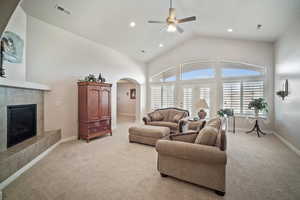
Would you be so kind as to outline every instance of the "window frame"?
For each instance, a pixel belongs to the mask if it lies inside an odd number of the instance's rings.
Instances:
[[[174,65],[166,69],[161,72],[149,77],[149,88],[153,85],[174,85],[174,92],[175,106],[183,108],[183,87],[194,87],[201,84],[201,87],[205,87],[206,84],[210,89],[210,102],[211,108],[209,109],[211,116],[215,115],[217,110],[223,107],[223,83],[226,82],[251,81],[263,81],[263,97],[269,99],[270,92],[265,89],[269,86],[268,70],[267,66],[263,66],[232,60],[211,60],[205,59],[201,60],[193,60],[188,62],[178,63],[178,65]],[[205,78],[186,80],[182,80],[183,67],[186,65],[193,64],[197,65],[199,63],[200,66],[202,62],[206,65],[210,65],[214,73],[214,78]],[[222,69],[229,68],[245,69],[257,71],[261,72],[261,75],[257,76],[253,75],[247,76],[242,76],[222,77]],[[151,78],[165,72],[169,70],[174,70],[176,81],[164,82],[155,82],[150,80]],[[244,114],[240,113],[235,116],[242,117],[246,117],[250,114]],[[151,109],[151,94],[149,91],[150,97],[149,96],[150,105],[149,109]],[[198,69],[208,69],[205,67],[201,67]],[[264,112],[264,116],[268,115]]]
[[[265,79],[260,77],[250,78],[244,78],[245,77],[235,80],[228,81],[223,79],[222,82],[221,89],[222,93],[221,98],[221,103],[222,101],[221,107],[224,108],[224,95],[223,93],[224,89],[223,84],[226,83],[237,83],[237,82],[241,83],[240,87],[240,113],[235,113],[235,116],[245,116],[243,117],[251,116],[251,114],[244,113],[244,109],[243,108],[244,104],[243,99],[243,88],[244,90],[243,82],[260,81],[264,82],[263,83],[263,98],[266,98],[266,83]],[[261,113],[260,116],[265,116],[268,114],[264,112],[265,113]]]

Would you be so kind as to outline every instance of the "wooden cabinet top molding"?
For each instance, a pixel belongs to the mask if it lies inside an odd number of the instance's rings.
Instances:
[[[109,83],[102,83],[94,82],[90,82],[86,81],[88,82],[79,82],[77,83],[79,87],[80,86],[103,86],[110,87],[113,85]]]

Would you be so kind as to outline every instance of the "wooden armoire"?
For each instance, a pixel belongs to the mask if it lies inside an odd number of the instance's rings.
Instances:
[[[110,133],[108,134],[112,135],[111,122],[111,84],[105,83],[82,82],[78,82],[78,114],[79,122],[78,139],[85,139],[88,143],[90,139],[104,135]]]

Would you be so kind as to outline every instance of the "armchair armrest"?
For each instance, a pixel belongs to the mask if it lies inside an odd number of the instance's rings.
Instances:
[[[221,151],[218,147],[213,146],[209,146],[197,144],[182,142],[177,141],[159,140],[156,144],[156,151],[160,154],[161,154],[182,159],[188,160],[205,163],[216,164],[224,164],[224,166],[227,162],[227,156],[225,151]]]
[[[144,116],[142,120],[144,121],[145,125],[147,125],[147,123],[151,121],[150,117],[149,116],[145,116],[145,118]]]

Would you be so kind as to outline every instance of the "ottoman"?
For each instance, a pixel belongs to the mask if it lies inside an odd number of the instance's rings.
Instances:
[[[143,125],[139,126],[129,127],[129,142],[133,142],[145,144],[149,145],[154,146],[156,145],[156,141],[170,134],[170,128],[166,127],[154,126],[147,125]]]

